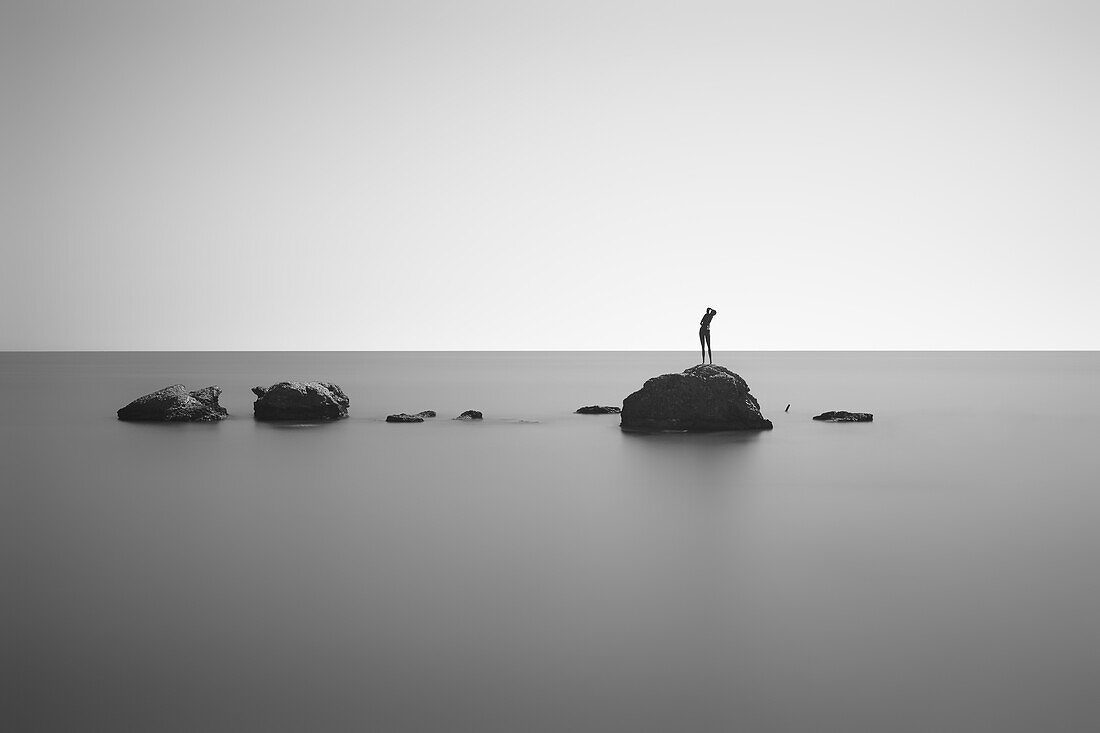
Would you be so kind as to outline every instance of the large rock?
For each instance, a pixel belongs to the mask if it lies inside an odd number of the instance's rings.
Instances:
[[[339,386],[331,383],[317,382],[281,382],[267,388],[255,387],[251,390],[259,397],[254,403],[254,417],[259,420],[333,420],[347,417],[347,411],[350,401]]]
[[[130,421],[205,422],[222,420],[228,416],[227,410],[219,405],[220,387],[212,386],[189,392],[184,385],[176,384],[138,398],[117,411],[118,419]]]
[[[679,374],[666,374],[648,379],[641,389],[628,396],[624,401],[621,415],[621,429],[637,431],[703,431],[772,429],[772,423],[761,415],[758,402],[750,393],[747,383],[738,375],[723,367],[712,365],[696,365]]]
[[[873,414],[869,413],[856,413],[845,411],[828,411],[814,417],[811,419],[819,421],[842,422],[869,422],[873,421]]]

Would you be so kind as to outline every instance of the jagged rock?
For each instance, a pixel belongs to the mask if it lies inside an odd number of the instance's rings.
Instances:
[[[845,411],[828,411],[814,417],[811,419],[820,421],[841,422],[869,422],[873,421],[873,414],[869,413],[856,413]]]
[[[433,418],[437,416],[436,411],[432,410],[426,410],[415,414],[416,417],[427,418]]]
[[[347,411],[350,401],[339,386],[331,383],[317,382],[280,382],[267,388],[255,387],[251,390],[259,397],[254,403],[254,417],[259,420],[333,420],[347,417]]]
[[[772,423],[761,415],[758,401],[750,393],[747,383],[738,375],[723,367],[714,365],[696,365],[679,374],[665,374],[647,380],[641,389],[628,396],[623,402],[621,428],[630,431],[702,431],[772,429]]]
[[[419,423],[424,422],[424,417],[417,415],[412,415],[404,413],[398,414],[387,415],[386,422],[391,423]]]
[[[474,410],[466,410],[457,417],[453,419],[458,420],[479,420],[484,418],[482,412]]]
[[[219,386],[213,385],[189,393],[191,396],[207,405],[218,409],[222,409],[218,403],[220,395],[222,391]]]
[[[208,422],[225,419],[228,415],[227,410],[219,405],[218,400],[222,390],[216,386],[211,386],[189,393],[184,385],[176,384],[138,398],[117,411],[118,419],[130,421]]]
[[[577,414],[617,414],[622,412],[621,408],[610,406],[605,406],[593,405],[579,408],[574,412]]]

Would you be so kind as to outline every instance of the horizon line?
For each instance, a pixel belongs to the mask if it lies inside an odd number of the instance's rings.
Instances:
[[[0,349],[1,354],[42,353],[396,353],[407,352],[430,353],[469,353],[473,352],[532,353],[695,353],[690,349],[542,349],[520,348],[416,348],[326,349],[264,349],[258,348],[236,349],[120,349],[63,348],[51,349]],[[820,348],[738,349],[716,350],[720,353],[929,353],[1068,353],[1099,352],[1099,348],[983,348]]]

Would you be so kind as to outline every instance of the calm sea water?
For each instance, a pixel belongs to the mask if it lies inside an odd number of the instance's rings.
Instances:
[[[0,561],[4,590],[0,630],[6,730],[221,731],[1082,731],[1100,730],[1100,356],[1096,353],[758,353],[717,355],[715,360],[744,376],[776,429],[765,433],[643,436],[621,433],[617,417],[572,415],[582,404],[618,404],[648,377],[691,366],[692,353],[200,353],[0,354]],[[294,378],[336,381],[351,396],[351,419],[318,427],[263,424],[252,421],[250,386]],[[195,388],[219,383],[232,419],[219,424],[171,425],[119,423],[114,410],[140,395],[179,381]],[[872,424],[820,424],[809,417],[831,408],[874,412]],[[441,416],[421,425],[388,425],[386,413],[429,409]],[[467,408],[485,412],[483,424],[447,420]]]

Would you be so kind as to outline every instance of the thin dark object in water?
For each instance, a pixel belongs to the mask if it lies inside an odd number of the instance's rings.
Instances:
[[[785,409],[785,412],[789,412],[790,405],[789,403]]]

